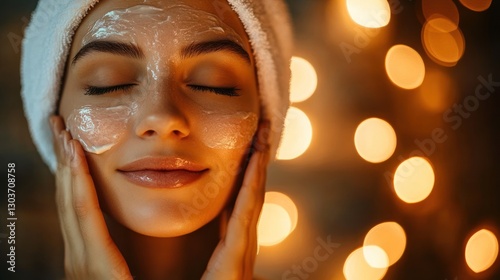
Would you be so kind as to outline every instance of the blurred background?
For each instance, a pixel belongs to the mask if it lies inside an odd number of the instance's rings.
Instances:
[[[287,116],[284,139],[276,162],[270,167],[266,199],[259,227],[259,253],[256,265],[256,273],[266,279],[500,279],[500,270],[497,257],[500,232],[500,130],[500,2],[487,0],[287,0],[293,19],[296,46],[292,63],[292,107]],[[0,150],[6,179],[7,163],[16,162],[16,214],[16,274],[8,273],[6,259],[8,228],[0,228],[0,279],[63,279],[63,250],[54,201],[54,180],[32,144],[22,110],[20,95],[19,68],[21,38],[37,0],[4,1],[0,4],[1,68],[0,76],[2,124]],[[0,200],[0,221],[7,220],[7,190],[4,186]]]

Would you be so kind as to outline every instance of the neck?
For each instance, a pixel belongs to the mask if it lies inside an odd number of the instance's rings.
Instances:
[[[150,280],[161,279],[200,279],[207,266],[209,260],[219,241],[221,230],[221,225],[225,223],[222,217],[224,215],[220,215],[206,225],[192,233],[178,237],[166,238],[162,238],[147,236],[132,231],[111,219],[107,219],[108,227],[112,238],[124,257],[134,278],[139,280],[144,279]]]

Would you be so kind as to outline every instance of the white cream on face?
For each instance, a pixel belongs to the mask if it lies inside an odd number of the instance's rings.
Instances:
[[[257,115],[251,112],[238,112],[227,115],[223,115],[215,112],[205,111],[206,117],[202,122],[203,130],[201,133],[201,139],[206,146],[215,149],[239,149],[247,146],[250,142],[256,130],[258,118]]]
[[[179,48],[201,40],[206,37],[211,38],[218,37],[232,40],[240,44],[243,42],[242,38],[230,27],[213,14],[183,4],[174,4],[163,9],[149,5],[138,5],[127,8],[110,11],[94,23],[93,27],[89,31],[83,38],[82,46],[94,40],[119,40],[132,43],[140,47],[148,53],[147,65],[149,82],[157,81],[162,77],[166,77],[169,73],[168,68],[173,56],[177,54]]]
[[[147,74],[142,85],[137,85],[133,91],[123,96],[109,107],[85,106],[74,110],[67,119],[67,126],[74,138],[80,140],[85,150],[92,153],[100,154],[109,150],[115,145],[127,131],[127,124],[130,118],[134,117],[140,104],[146,100],[154,100],[161,102],[160,95],[165,94],[165,82],[170,74],[171,63],[181,48],[196,42],[203,41],[205,37],[210,40],[221,39],[230,39],[242,45],[244,40],[230,27],[213,14],[185,5],[172,5],[165,8],[160,8],[149,5],[138,5],[127,8],[109,11],[96,21],[82,39],[82,46],[96,40],[107,40],[131,43],[141,48],[145,55]],[[200,107],[204,114],[200,119],[202,129],[199,133],[201,141],[207,146],[214,149],[236,149],[241,148],[249,144],[255,132],[258,118],[256,114],[249,112],[227,112],[205,111]]]
[[[133,110],[127,106],[106,107],[84,106],[74,110],[68,117],[66,121],[67,126],[72,135],[75,139],[79,140],[85,150],[92,153],[99,154],[107,151],[113,147],[125,133],[127,129],[127,124]]]

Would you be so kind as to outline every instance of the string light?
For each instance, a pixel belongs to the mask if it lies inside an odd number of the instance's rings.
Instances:
[[[298,212],[294,202],[289,197],[282,193],[276,192],[268,192],[265,194],[265,198],[257,228],[258,240],[259,246],[272,246],[278,244],[288,237],[293,231],[297,224]]]
[[[460,0],[461,4],[469,9],[473,11],[480,12],[487,10],[490,6],[492,2],[492,0]]]
[[[401,257],[406,247],[406,235],[404,230],[398,223],[394,222],[386,222],[377,225],[370,229],[366,235],[364,241],[364,249],[368,246],[374,245],[380,248],[385,252],[388,259],[386,267],[390,266],[397,262]],[[366,254],[366,249],[365,252],[365,257],[370,264],[377,263],[377,259],[372,259],[373,257]],[[376,266],[374,267],[383,268],[380,266]]]
[[[312,138],[312,126],[310,121],[306,114],[298,108],[290,107],[285,120],[285,125],[280,146],[277,153],[277,159],[284,160],[289,160],[297,158],[305,152],[311,144]]]
[[[290,102],[302,102],[306,100],[312,96],[315,91],[317,87],[317,75],[315,70],[313,66],[308,61],[303,58],[294,56],[291,60],[291,67],[290,98]]]
[[[422,30],[422,42],[427,55],[435,62],[441,65],[449,67],[456,65],[457,63],[463,55],[465,50],[465,41],[460,28],[456,27],[455,24],[448,19],[437,15],[436,17],[432,18],[425,23]]]
[[[343,269],[343,273],[346,279],[347,280],[378,280],[383,278],[387,272],[387,266],[381,268],[373,267],[366,261],[363,247],[360,247],[352,252],[347,258],[344,264]],[[384,252],[381,248],[377,249],[373,245],[368,251],[379,256],[379,259],[383,259],[380,255]]]
[[[354,140],[355,146],[358,153],[362,158],[369,162],[376,163],[382,162],[388,159],[394,153],[396,146],[396,134],[390,123],[378,118],[369,118],[358,125],[355,133]]]
[[[404,45],[396,45],[391,47],[387,53],[385,60],[385,67],[387,75],[394,84],[404,89],[413,89],[419,87],[423,82],[425,75],[425,66],[422,58],[415,50],[408,46]]]
[[[394,175],[394,188],[398,197],[406,203],[416,203],[421,201],[428,197],[432,190],[434,185],[435,177],[433,169],[429,162],[425,159],[420,157],[413,157],[406,160],[398,166]]]
[[[497,238],[490,230],[482,229],[477,232],[471,236],[466,245],[465,256],[466,262],[470,269],[476,273],[479,273],[488,269],[495,261],[498,255],[498,251],[499,247]]]
[[[391,15],[390,7],[388,1],[384,0],[347,0],[347,9],[350,16],[353,21],[362,26],[370,28],[379,28],[385,26],[389,23]]]

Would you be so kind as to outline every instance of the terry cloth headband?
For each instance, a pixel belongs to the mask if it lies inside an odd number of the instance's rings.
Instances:
[[[50,115],[55,113],[66,62],[71,46],[74,33],[86,15],[100,0],[40,0],[32,16],[31,21],[25,32],[22,48],[21,67],[21,92],[25,113],[33,140],[42,157],[53,173],[56,169],[57,163],[52,143],[52,135],[48,120]],[[286,112],[289,106],[290,61],[292,52],[292,32],[287,8],[281,0],[226,0],[239,17],[249,37],[256,63],[261,107],[263,117],[271,120],[271,154],[275,155],[281,138]]]

